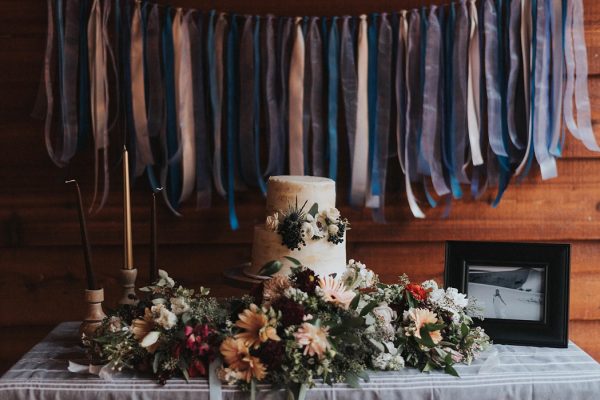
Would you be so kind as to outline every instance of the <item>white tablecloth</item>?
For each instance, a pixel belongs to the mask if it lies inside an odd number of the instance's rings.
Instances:
[[[572,400],[583,399],[600,399],[600,365],[574,344],[570,343],[567,349],[559,349],[496,345],[470,366],[459,364],[456,368],[461,377],[457,378],[441,373],[422,373],[408,368],[400,372],[372,372],[370,382],[362,384],[361,389],[352,389],[345,385],[330,386],[321,384],[308,392],[307,399],[330,399],[334,400],[357,399],[465,399],[473,400],[494,399],[558,399]],[[77,332],[78,322],[67,322],[59,325],[40,343],[33,348],[0,379],[0,399],[49,399],[58,400],[113,399],[117,400],[128,399],[209,400],[209,389],[206,379],[194,379],[188,383],[181,379],[173,379],[164,386],[157,385],[150,377],[131,373],[122,373],[109,382],[95,376],[74,374],[67,371],[68,361],[82,361],[82,349],[78,344]],[[239,392],[235,388],[223,386],[223,399],[247,399],[249,394]],[[274,392],[263,386],[258,386],[261,390],[258,399],[285,398],[282,391]]]

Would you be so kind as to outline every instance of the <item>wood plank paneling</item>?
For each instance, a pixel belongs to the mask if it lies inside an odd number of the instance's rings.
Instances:
[[[83,266],[79,246],[79,231],[72,189],[63,184],[65,178],[76,177],[81,183],[85,200],[89,202],[93,186],[92,155],[90,151],[77,156],[68,168],[58,169],[50,161],[44,149],[41,122],[28,118],[37,92],[46,34],[45,5],[38,0],[5,0],[0,3],[0,175],[0,343],[0,373],[58,322],[80,318],[82,311]],[[542,183],[536,168],[522,183],[510,187],[499,207],[494,210],[488,205],[495,193],[491,190],[479,201],[471,200],[467,192],[465,200],[454,203],[450,219],[441,219],[441,209],[429,211],[428,220],[413,220],[408,209],[397,162],[391,159],[387,197],[388,224],[373,224],[369,210],[353,210],[346,206],[348,173],[344,154],[341,159],[338,199],[344,213],[352,222],[348,243],[348,256],[365,262],[389,282],[405,271],[416,281],[443,276],[444,240],[505,240],[573,242],[570,310],[571,314],[570,337],[600,361],[600,153],[592,153],[569,135],[562,159],[558,162],[559,178]],[[254,192],[244,192],[236,197],[242,229],[232,233],[228,227],[226,203],[215,196],[213,209],[197,211],[191,203],[184,206],[184,218],[176,218],[163,208],[159,210],[160,261],[182,284],[210,286],[218,297],[240,294],[242,290],[228,286],[221,276],[223,268],[249,260],[253,224],[262,223],[264,216],[264,199]],[[272,1],[214,0],[199,2],[195,0],[160,0],[177,6],[254,13],[333,15],[397,10],[441,1],[349,0],[305,0],[290,2]],[[106,208],[89,219],[94,259],[110,305],[117,294],[116,274],[121,264],[121,204],[118,154],[113,154],[112,192]],[[600,131],[600,1],[584,0],[586,16],[585,25],[587,41],[594,129]],[[142,280],[146,277],[149,195],[144,178],[137,182],[133,195],[135,258]],[[118,143],[120,132],[114,132],[114,143]]]

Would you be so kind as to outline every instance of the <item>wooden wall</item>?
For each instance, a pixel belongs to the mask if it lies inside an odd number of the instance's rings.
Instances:
[[[44,2],[37,0],[2,0],[0,4],[0,351],[0,373],[60,321],[80,319],[82,313],[83,270],[73,189],[63,184],[65,177],[77,177],[82,185],[86,203],[90,201],[93,178],[91,154],[81,155],[64,171],[55,167],[45,153],[41,123],[29,117],[37,89],[44,48],[46,24]],[[497,210],[487,205],[494,193],[486,195],[484,201],[465,200],[455,204],[449,219],[442,221],[439,210],[433,210],[427,220],[414,220],[409,213],[396,161],[392,161],[388,200],[388,224],[373,224],[368,211],[351,210],[342,203],[347,191],[342,178],[338,190],[343,213],[351,219],[353,230],[349,233],[348,256],[366,263],[389,282],[404,271],[417,280],[442,277],[444,240],[502,240],[572,242],[571,309],[570,337],[600,361],[600,158],[568,138],[564,157],[559,163],[559,178],[542,183],[537,172],[518,186],[511,186]],[[220,275],[224,268],[249,260],[253,225],[263,221],[265,201],[254,192],[238,195],[238,209],[242,229],[232,233],[228,227],[224,202],[216,198],[212,209],[200,212],[189,206],[185,208],[183,218],[175,218],[162,208],[159,217],[160,263],[184,284],[210,286],[217,295],[240,294],[241,290],[228,287]],[[376,0],[303,0],[291,2],[260,0],[249,2],[242,0],[212,1],[172,0],[175,5],[259,13],[334,15],[389,10],[433,2]],[[119,170],[113,172],[114,187],[108,205],[89,221],[95,264],[106,291],[108,303],[113,305],[117,292],[116,276],[121,264],[121,206]],[[590,89],[595,127],[598,132],[600,74],[600,2],[585,0],[587,36],[590,66]],[[148,216],[150,196],[142,179],[133,193],[135,258],[143,282],[147,276],[148,254]]]

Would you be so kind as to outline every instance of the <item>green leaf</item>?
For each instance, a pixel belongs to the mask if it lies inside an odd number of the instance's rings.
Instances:
[[[425,326],[429,332],[431,332],[443,329],[446,326],[443,324],[426,324]]]
[[[155,374],[159,371],[158,370],[161,360],[161,353],[159,353],[157,352],[154,357],[153,364],[153,371]]]
[[[426,346],[430,348],[436,347],[435,346],[435,344],[431,338],[427,329],[425,325],[420,329],[421,339],[422,343]]]
[[[444,369],[445,373],[446,373],[453,376],[458,377],[460,377],[459,376],[458,372],[454,369],[452,365],[448,364],[447,363]]]
[[[359,304],[361,296],[359,295],[361,294],[357,294],[353,299],[349,305],[350,309],[355,310],[356,310]]]
[[[283,263],[281,261],[275,260],[267,263],[262,267],[258,273],[258,275],[267,276],[271,276],[276,273],[283,267]]]
[[[427,361],[427,362],[423,368],[422,367],[421,372],[429,372],[435,369],[435,365],[429,361]]]
[[[359,379],[358,375],[357,375],[353,372],[348,372],[345,377],[346,383],[351,387],[356,389],[360,387],[358,379]]]
[[[293,264],[297,266],[301,266],[302,264],[299,260],[290,256],[284,256],[284,258],[288,260],[293,263]]]
[[[369,342],[376,348],[381,352],[383,352],[386,350],[384,344],[372,338],[369,338]]]
[[[469,332],[469,328],[468,325],[463,323],[462,325],[461,323],[461,334],[463,338],[467,336]]]
[[[378,306],[379,302],[376,300],[369,303],[361,310],[360,315],[360,316],[364,317],[376,307]]]
[[[313,217],[318,213],[318,204],[316,203],[315,202],[307,213]]]
[[[367,370],[363,370],[357,375],[366,382],[370,382],[370,378],[368,373]]]
[[[417,305],[415,300],[411,294],[406,290],[405,289],[406,299],[408,304],[410,308],[415,308],[416,306]]]

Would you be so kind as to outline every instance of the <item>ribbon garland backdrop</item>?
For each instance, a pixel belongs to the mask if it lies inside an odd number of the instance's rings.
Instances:
[[[493,206],[497,206],[512,177],[526,177],[535,158],[544,180],[557,176],[556,158],[561,156],[566,128],[591,151],[600,151],[593,132],[587,82],[587,56],[584,33],[582,0],[464,0],[447,5],[354,17],[288,17],[240,15],[189,10],[130,0],[48,0],[48,37],[40,93],[45,104],[45,143],[52,161],[62,168],[93,139],[95,156],[95,206],[99,183],[99,163],[103,165],[103,190],[97,211],[105,204],[109,188],[109,135],[124,132],[116,141],[128,145],[133,179],[146,173],[152,190],[162,185],[167,206],[175,213],[195,190],[197,207],[210,207],[212,190],[227,198],[231,228],[238,228],[234,191],[256,186],[264,195],[266,176],[282,173],[324,175],[336,180],[340,157],[338,118],[343,119],[347,135],[350,167],[350,205],[374,209],[374,219],[384,222],[387,165],[397,157],[403,172],[409,206],[415,217],[425,218],[413,187],[421,184],[427,203],[436,208],[436,196],[447,205],[463,196],[461,184],[469,184],[472,197],[479,198],[488,187],[498,187]],[[268,144],[264,156],[261,152],[263,141]]]

